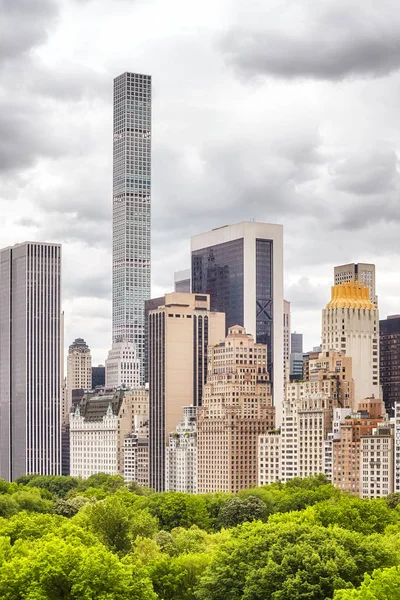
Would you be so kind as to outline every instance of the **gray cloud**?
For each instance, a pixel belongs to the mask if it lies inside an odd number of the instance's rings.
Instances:
[[[393,190],[399,186],[400,180],[399,173],[397,169],[398,162],[396,154],[393,150],[374,150],[369,152],[359,153],[355,156],[348,157],[336,164],[332,169],[333,183],[336,189],[350,193],[354,193],[358,195],[362,195],[381,194]]]
[[[0,62],[5,62],[27,52],[32,48],[41,44],[47,39],[49,33],[49,29],[53,26],[59,12],[59,8],[55,0],[0,0]]]
[[[381,77],[400,68],[400,26],[395,3],[391,0],[385,0],[377,4],[352,0],[328,0],[320,3],[303,3],[286,6],[274,14],[260,14],[252,25],[232,27],[221,39],[221,49],[228,63],[247,76],[268,75],[286,78],[309,78],[335,80],[358,77]]]

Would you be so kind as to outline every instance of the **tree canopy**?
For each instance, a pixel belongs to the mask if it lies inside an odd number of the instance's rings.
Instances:
[[[155,493],[148,489],[125,483],[121,477],[99,474],[88,478],[25,476],[10,484],[0,479],[0,597],[6,600],[200,600],[360,600],[389,600],[400,598],[400,505],[396,494],[379,500],[364,500],[338,491],[321,476],[245,490],[235,495],[227,493],[193,495],[174,492]]]

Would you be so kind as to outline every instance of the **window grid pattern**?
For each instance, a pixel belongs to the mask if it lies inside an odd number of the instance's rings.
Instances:
[[[113,342],[124,340],[135,343],[142,366],[141,371],[143,380],[144,333],[145,315],[144,304],[150,297],[150,288],[151,274],[150,270],[151,248],[150,226],[151,212],[151,76],[125,72],[114,80],[113,165]]]

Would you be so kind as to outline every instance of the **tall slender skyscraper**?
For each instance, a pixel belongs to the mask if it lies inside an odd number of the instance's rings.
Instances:
[[[133,73],[123,73],[114,80],[113,157],[113,287],[112,330],[113,342],[127,341],[135,343],[142,366],[142,380],[145,332],[145,301],[150,298],[151,274],[150,270],[151,248],[150,242],[151,194],[151,76]]]
[[[60,422],[61,366],[61,311],[60,307],[61,245],[31,242],[26,242],[0,251],[0,476],[7,480],[13,480],[24,474],[58,475],[61,470],[61,431]]]

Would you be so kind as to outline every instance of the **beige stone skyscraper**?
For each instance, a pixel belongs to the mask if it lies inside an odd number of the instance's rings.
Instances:
[[[217,345],[208,347],[208,360],[207,382],[204,387],[203,404],[197,411],[197,489],[199,493],[219,491],[235,491],[257,485],[257,448],[258,436],[274,428],[274,408],[272,404],[271,390],[267,368],[267,347],[262,344],[256,344],[253,337],[241,326],[229,327],[227,338]]]
[[[90,390],[92,386],[92,360],[90,350],[85,340],[81,338],[77,338],[69,347],[69,351],[67,357],[67,382],[66,401],[62,411],[62,417],[64,422],[70,410],[72,403],[73,390]]]
[[[149,312],[148,335],[149,412],[149,434],[150,486],[157,491],[163,491],[165,487],[165,451],[169,438],[169,433],[174,430],[182,418],[184,406],[201,406],[207,371],[207,349],[209,344],[214,345],[225,337],[225,313],[210,312],[210,296],[206,294],[176,293],[165,294],[164,304]]]
[[[355,409],[359,400],[373,396],[376,398],[380,398],[379,373],[379,321],[378,310],[370,300],[368,288],[356,282],[349,282],[332,287],[332,296],[330,301],[322,312],[322,352],[333,350],[344,352],[347,357],[352,357],[352,374],[354,381],[354,395]]]

